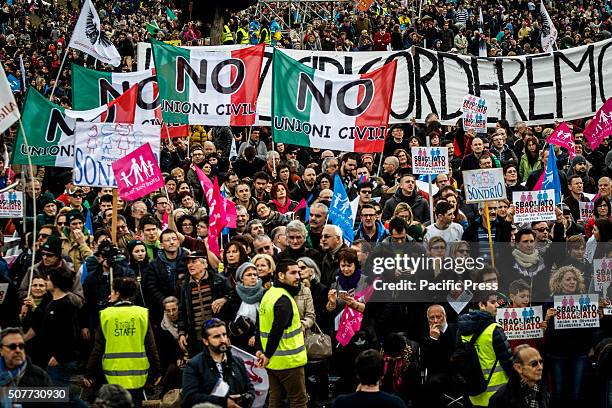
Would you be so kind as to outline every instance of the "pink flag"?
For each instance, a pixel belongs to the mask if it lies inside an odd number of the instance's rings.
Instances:
[[[168,228],[169,222],[169,218],[168,213],[169,212],[165,211],[164,212],[162,223],[162,231],[166,230]]]
[[[547,137],[546,142],[566,148],[568,151],[570,159],[573,159],[575,156],[575,147],[574,138],[571,130],[564,121]]]
[[[164,186],[164,179],[155,156],[149,144],[150,143],[146,143],[112,164],[112,168],[114,173],[117,184],[119,196],[124,200],[129,201],[137,199]]]
[[[301,200],[293,211],[295,213],[297,213],[300,209],[304,208],[305,210],[306,206],[306,202],[305,199],[301,198],[303,199]]]
[[[586,128],[583,133],[585,137],[588,141],[592,150],[595,150],[602,142],[606,138],[612,133],[612,97],[605,102],[605,103],[597,112],[595,116]]]

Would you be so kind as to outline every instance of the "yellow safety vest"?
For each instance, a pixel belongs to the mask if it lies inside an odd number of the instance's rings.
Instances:
[[[241,33],[242,35],[242,37],[240,41],[240,44],[248,44],[250,43],[249,39],[249,35],[247,30],[242,27],[240,27],[239,29],[238,27],[237,33]]]
[[[271,43],[271,41],[270,30],[266,27],[265,27],[260,30],[260,34],[259,43],[264,43],[268,45],[272,44]]]
[[[105,352],[102,362],[102,367],[108,383],[120,385],[127,389],[135,389],[142,388],[146,382],[149,365],[144,343],[145,336],[148,328],[148,310],[139,306],[132,305],[130,306],[122,306],[108,307],[100,312],[101,329],[105,339]]]
[[[492,323],[484,330],[477,340],[474,345],[478,355],[480,364],[485,380],[488,379],[496,359],[495,352],[493,346],[493,333],[496,327],[502,327],[496,323]],[[498,361],[485,391],[478,395],[469,397],[473,405],[485,407],[489,405],[489,400],[493,394],[508,382],[508,378],[499,361]],[[472,335],[461,336],[463,343],[471,341]]]
[[[277,349],[269,361],[267,368],[274,370],[281,370],[294,368],[304,366],[307,362],[307,356],[299,313],[296,302],[286,289],[275,287],[271,287],[265,294],[260,304],[259,324],[260,332],[260,338],[263,349],[265,350],[274,319],[274,306],[278,299],[284,296],[288,297],[292,305],[293,317],[291,324],[284,332]]]
[[[222,39],[223,43],[232,42],[232,44],[234,40],[233,35],[228,25],[226,23],[223,27],[223,34]]]

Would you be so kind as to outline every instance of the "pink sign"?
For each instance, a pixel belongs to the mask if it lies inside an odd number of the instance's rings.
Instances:
[[[129,201],[137,199],[164,186],[164,180],[156,158],[149,144],[146,143],[112,164],[113,170],[117,184],[119,195],[123,200]]]
[[[595,150],[602,142],[606,138],[612,133],[612,97],[605,102],[605,103],[597,112],[594,118],[593,118],[585,129],[583,133],[585,137],[588,141],[592,150]]]
[[[564,121],[549,135],[549,136],[546,140],[546,142],[560,146],[566,148],[568,151],[570,159],[573,159],[575,156],[575,144],[573,135],[571,130]]]

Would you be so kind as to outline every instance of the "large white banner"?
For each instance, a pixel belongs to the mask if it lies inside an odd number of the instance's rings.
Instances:
[[[550,124],[556,120],[565,121],[593,116],[606,99],[612,96],[612,51],[608,57],[607,51],[612,45],[611,39],[591,44],[551,53],[514,57],[505,57],[484,59],[437,52],[420,48],[387,52],[335,52],[292,50],[284,50],[292,57],[316,69],[345,74],[367,73],[396,58],[398,62],[390,123],[408,122],[413,116],[422,123],[429,112],[434,112],[438,114],[443,124],[455,124],[462,114],[461,109],[464,96],[470,94],[485,98],[488,104],[487,120],[490,127],[500,119],[507,119],[512,127],[521,120],[531,124]],[[269,124],[271,115],[272,49],[267,47],[262,67],[260,81],[260,94],[257,107],[258,124]],[[144,70],[153,67],[150,43],[138,43],[138,70]],[[241,46],[228,46],[206,47],[207,50],[221,49],[226,50]]]
[[[74,172],[73,180],[75,185],[97,187],[117,187],[116,181],[112,167],[113,162],[125,156],[144,144],[149,143],[154,154],[159,158],[160,150],[160,137],[161,127],[157,125],[93,123],[77,122],[74,133],[75,139]]]

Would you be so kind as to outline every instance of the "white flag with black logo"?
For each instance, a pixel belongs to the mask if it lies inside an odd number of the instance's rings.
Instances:
[[[550,52],[554,51],[554,46],[556,43],[558,33],[547,11],[542,0],[540,7],[540,14],[542,19],[541,34],[541,42],[542,48],[544,52]]]
[[[85,0],[73,33],[69,46],[84,52],[104,63],[110,64],[116,67],[120,65],[121,61],[121,57],[116,48],[110,40],[102,30],[99,16],[91,1],[92,0]]]
[[[0,63],[0,133],[4,132],[20,118],[20,114],[9,83],[2,65]]]

